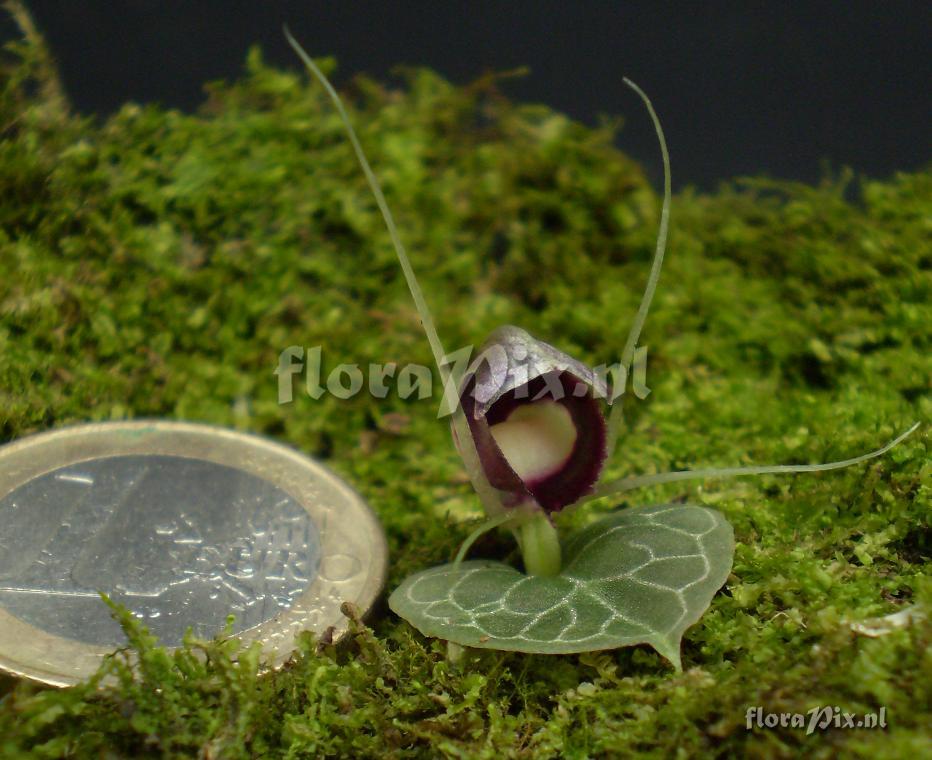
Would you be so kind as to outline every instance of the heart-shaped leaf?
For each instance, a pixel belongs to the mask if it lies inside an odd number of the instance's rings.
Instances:
[[[408,577],[389,599],[391,609],[427,636],[441,638],[465,646],[534,653],[569,654],[647,643],[680,670],[680,642],[685,629],[697,622],[730,572],[734,551],[733,530],[720,513],[699,506],[657,505],[626,510],[609,516],[572,535],[564,545],[564,570],[556,577],[528,576],[501,562],[471,561],[433,568]]]

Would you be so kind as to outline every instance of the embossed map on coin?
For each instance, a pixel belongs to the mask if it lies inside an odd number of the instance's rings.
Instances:
[[[229,614],[235,615],[234,634],[272,619],[308,588],[318,572],[321,553],[319,532],[307,512],[289,494],[260,477],[228,466],[194,458],[160,455],[107,456],[63,467],[30,480],[0,499],[0,606],[23,621],[56,635],[98,645],[123,645],[126,639],[99,597],[99,590],[134,612],[166,646],[178,646],[188,626],[199,637],[211,637],[222,629]]]

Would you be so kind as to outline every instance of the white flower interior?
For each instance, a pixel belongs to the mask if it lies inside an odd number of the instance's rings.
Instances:
[[[504,422],[490,426],[490,432],[511,467],[523,481],[528,482],[547,477],[560,469],[571,455],[578,434],[567,408],[549,398],[516,407]]]

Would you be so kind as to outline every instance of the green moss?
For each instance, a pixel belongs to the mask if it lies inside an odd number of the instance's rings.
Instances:
[[[362,491],[385,525],[391,548],[390,586],[414,570],[449,561],[479,510],[434,403],[370,398],[310,400],[298,387],[293,404],[279,406],[273,370],[283,347],[324,345],[324,362],[429,362],[431,358],[379,216],[337,119],[321,92],[296,75],[272,70],[253,51],[241,82],[211,85],[208,101],[197,116],[129,104],[103,125],[71,117],[54,94],[46,58],[35,40],[6,58],[0,105],[0,438],[6,440],[73,421],[150,416],[199,420],[264,433],[320,457]],[[749,478],[648,489],[623,504],[679,499],[716,506],[734,524],[738,546],[733,576],[701,622],[686,634],[680,676],[647,649],[553,658],[483,652],[451,665],[441,644],[423,640],[381,606],[344,647],[318,649],[309,637],[286,670],[260,677],[256,651],[240,652],[236,640],[193,641],[171,655],[124,617],[138,672],[119,654],[89,683],[62,692],[6,682],[0,709],[0,756],[335,756],[564,757],[697,754],[901,757],[928,751],[932,631],[923,623],[875,640],[854,636],[847,622],[929,603],[929,438],[925,428],[888,455],[861,467],[818,475]],[[677,195],[667,264],[643,339],[650,347],[649,400],[631,405],[613,476],[696,466],[833,460],[875,448],[917,419],[928,422],[932,174],[923,171],[878,182],[842,177],[814,187],[758,179],[727,185],[713,196]],[[513,322],[594,364],[617,359],[647,274],[660,203],[638,167],[612,147],[611,129],[590,130],[544,108],[511,105],[489,79],[458,89],[429,71],[415,70],[398,90],[358,78],[347,93],[358,129],[386,191],[448,347],[476,344],[499,323]],[[745,730],[745,711],[758,705],[771,712],[803,712],[822,704],[860,713],[887,707],[886,731]],[[492,535],[477,545],[477,555],[500,556],[512,547]]]

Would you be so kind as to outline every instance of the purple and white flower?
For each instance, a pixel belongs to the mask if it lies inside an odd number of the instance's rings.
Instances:
[[[585,365],[516,326],[504,326],[492,332],[461,386],[460,401],[484,476],[499,493],[503,507],[555,513],[591,493],[600,476],[607,454],[606,421],[600,400],[607,396],[605,381]]]

